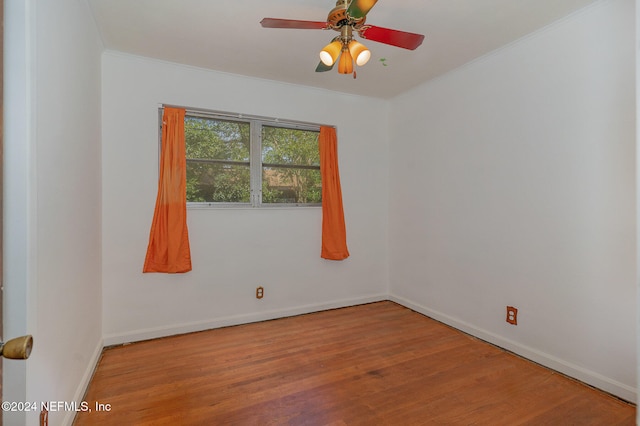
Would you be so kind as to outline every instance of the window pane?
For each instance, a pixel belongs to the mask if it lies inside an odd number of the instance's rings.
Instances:
[[[321,184],[320,171],[315,169],[304,169],[289,167],[263,167],[262,198],[262,203],[321,203]]]
[[[319,159],[318,138],[319,132],[304,130],[263,126],[262,131],[262,156],[263,168],[262,203],[321,203],[321,183],[319,167]]]
[[[185,119],[185,133],[187,165],[187,202],[250,202],[250,170],[249,166],[250,140],[250,123],[188,116]]]
[[[250,169],[248,165],[233,165],[195,162],[187,160],[187,202],[235,202],[246,203],[250,202]]]

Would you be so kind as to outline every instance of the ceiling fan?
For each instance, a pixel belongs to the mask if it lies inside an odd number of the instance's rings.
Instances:
[[[326,21],[313,21],[269,18],[265,18],[260,22],[263,28],[310,29],[332,29],[341,33],[320,51],[320,62],[315,72],[323,72],[331,70],[338,61],[338,72],[342,74],[353,74],[355,79],[354,63],[359,66],[366,64],[370,58],[371,53],[365,46],[354,39],[354,32],[364,39],[370,40],[410,50],[414,50],[423,43],[424,35],[384,28],[366,24],[366,16],[378,0],[338,0],[335,7],[330,11]]]

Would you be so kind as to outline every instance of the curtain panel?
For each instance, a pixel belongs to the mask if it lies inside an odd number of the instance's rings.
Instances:
[[[346,240],[346,231],[343,208],[342,196],[338,165],[336,128],[325,126],[320,127],[319,142],[320,166],[322,185],[322,242],[321,257],[330,260],[342,260],[349,257]]]
[[[185,113],[184,109],[165,107],[163,116],[160,167],[157,196],[143,272],[180,273],[189,272],[192,268],[187,223],[186,194],[186,164],[184,123]]]

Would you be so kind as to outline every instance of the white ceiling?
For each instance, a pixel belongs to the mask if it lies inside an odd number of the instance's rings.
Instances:
[[[336,0],[88,0],[104,43],[107,49],[225,72],[381,98],[389,98],[468,62],[555,21],[598,0],[380,0],[367,16],[367,24],[424,34],[426,39],[417,50],[411,51],[364,40],[372,53],[371,62],[357,69],[357,80],[350,75],[341,75],[335,70],[316,74],[315,69],[319,61],[318,53],[337,33],[331,30],[264,29],[259,23],[263,17],[324,21]]]

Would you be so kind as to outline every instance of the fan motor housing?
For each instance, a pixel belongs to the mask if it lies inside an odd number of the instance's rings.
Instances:
[[[329,13],[327,18],[327,22],[332,26],[330,27],[338,31],[345,25],[349,25],[353,27],[358,27],[364,24],[366,17],[359,19],[355,19],[347,15],[347,2],[338,1],[336,7],[332,9]]]

